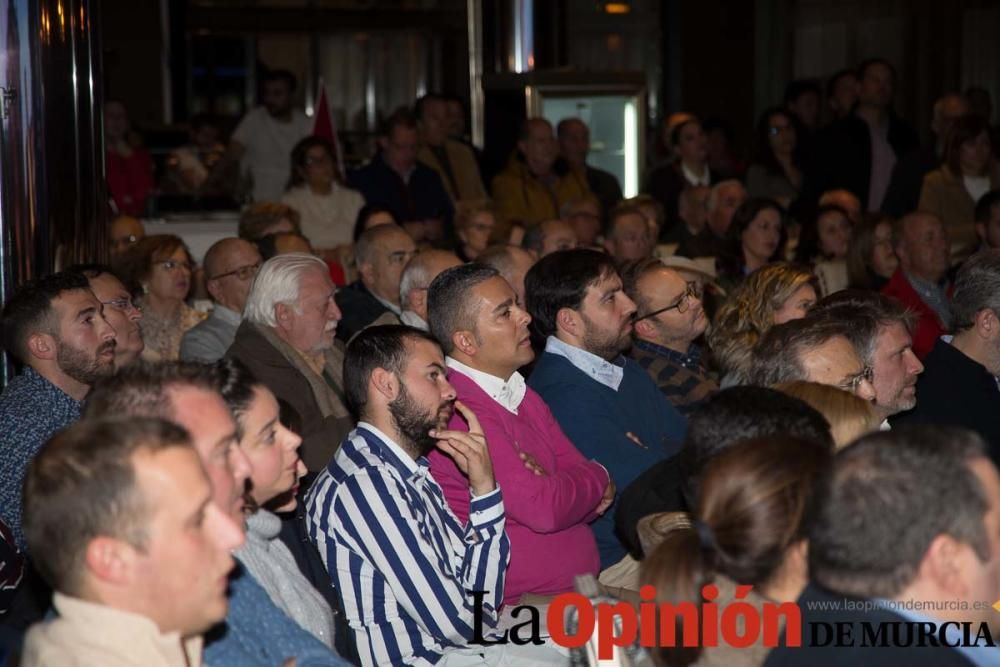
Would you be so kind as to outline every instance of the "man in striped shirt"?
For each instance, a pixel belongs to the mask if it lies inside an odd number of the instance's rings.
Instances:
[[[481,624],[486,638],[496,635],[509,555],[503,499],[495,481],[487,443],[475,415],[455,399],[455,391],[447,381],[444,356],[437,342],[427,333],[405,326],[391,325],[366,328],[348,344],[344,372],[347,399],[361,420],[311,488],[306,500],[308,530],[337,586],[364,665],[501,664],[494,659],[506,646],[468,646],[476,631],[474,591],[483,591]],[[440,487],[429,474],[428,453],[435,447],[449,455],[469,480],[471,498],[469,522],[463,527],[448,508]],[[469,433],[445,429],[454,408],[468,421]]]

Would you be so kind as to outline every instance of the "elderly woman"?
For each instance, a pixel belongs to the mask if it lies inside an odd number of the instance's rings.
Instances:
[[[144,311],[139,323],[145,345],[141,358],[145,361],[171,361],[179,358],[181,340],[186,332],[205,319],[207,314],[193,309],[185,303],[191,288],[194,265],[187,247],[179,237],[171,235],[153,235],[136,242],[123,256],[120,268],[128,288],[137,298],[137,305]]]
[[[497,225],[495,210],[489,200],[470,200],[458,202],[456,206],[455,223],[455,229],[458,242],[456,248],[456,255],[465,262],[472,261],[491,244],[491,238]]]

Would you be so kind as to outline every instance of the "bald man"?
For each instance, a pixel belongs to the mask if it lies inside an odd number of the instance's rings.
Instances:
[[[213,311],[208,318],[187,332],[182,339],[180,352],[181,360],[211,363],[223,357],[235,338],[252,281],[261,264],[261,257],[255,245],[245,240],[237,238],[225,238],[213,244],[206,253],[204,263],[207,290],[214,304]]]
[[[403,310],[400,318],[403,323],[425,331],[429,330],[427,319],[427,295],[430,284],[440,273],[455,266],[459,266],[462,262],[454,253],[441,250],[426,250],[415,255],[407,264],[403,271],[400,281],[400,303]]]
[[[495,268],[506,281],[510,284],[518,298],[518,304],[526,304],[524,280],[527,273],[536,261],[536,257],[529,251],[515,245],[496,245],[488,248],[476,258],[476,262]]]

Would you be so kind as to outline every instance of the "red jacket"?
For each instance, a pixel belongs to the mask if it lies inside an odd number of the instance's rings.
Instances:
[[[913,334],[913,342],[912,347],[917,357],[922,360],[933,348],[938,338],[947,332],[936,312],[928,305],[922,299],[910,283],[901,269],[897,269],[887,284],[882,288],[881,292],[886,295],[897,299],[918,317]]]

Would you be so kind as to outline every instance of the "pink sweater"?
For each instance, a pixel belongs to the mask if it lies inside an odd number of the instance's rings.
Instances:
[[[529,592],[546,595],[572,590],[574,576],[585,573],[597,574],[601,565],[594,536],[587,523],[596,518],[595,510],[609,481],[608,474],[602,466],[584,458],[564,434],[541,397],[529,387],[516,416],[496,402],[468,377],[451,369],[447,378],[455,388],[459,399],[473,410],[480,421],[490,449],[495,477],[503,492],[506,515],[506,529],[511,545],[511,556],[504,594],[504,604],[516,604],[523,593]],[[463,523],[468,519],[470,496],[468,480],[447,455],[435,450],[430,455],[431,473],[443,490],[450,508]],[[521,451],[531,454],[547,473],[539,477],[526,468],[518,456]],[[449,424],[450,429],[468,431],[467,425],[457,412]]]

